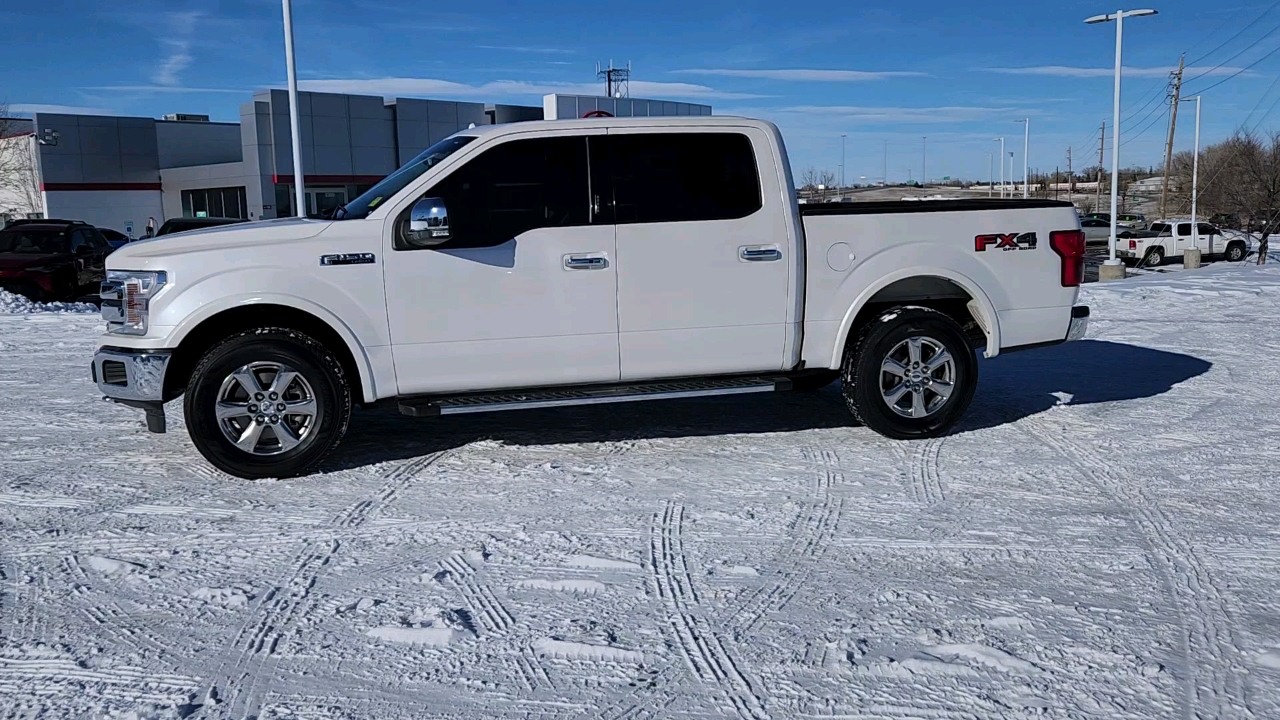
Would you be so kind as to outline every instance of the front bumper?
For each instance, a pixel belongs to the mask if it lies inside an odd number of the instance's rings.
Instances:
[[[91,376],[106,399],[126,405],[143,409],[146,414],[147,427],[151,432],[164,433],[167,427],[163,408],[164,396],[164,378],[171,356],[169,351],[132,350],[123,348],[102,347],[95,353],[91,366]]]
[[[1069,342],[1083,339],[1086,335],[1089,322],[1090,310],[1089,306],[1080,305],[1072,307],[1072,312],[1071,319],[1065,341]]]

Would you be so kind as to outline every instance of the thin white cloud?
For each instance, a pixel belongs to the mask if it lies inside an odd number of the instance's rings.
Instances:
[[[804,105],[780,108],[772,111],[764,111],[831,119],[844,124],[882,124],[886,123],[941,124],[981,121],[1006,116],[1015,113],[1028,113],[1025,109],[1009,107],[959,106],[916,107],[815,106]]]
[[[504,51],[524,53],[549,54],[572,54],[575,52],[570,49],[547,47],[513,46],[481,45],[477,45],[476,48],[480,49]]]
[[[80,89],[94,91],[105,91],[127,93],[213,93],[246,94],[250,91],[243,89],[190,87],[167,85],[112,85],[108,86],[88,86]]]
[[[1005,74],[1079,78],[1109,78],[1114,76],[1114,67],[1095,68],[1053,65],[1012,68],[1004,67],[983,68],[989,72]],[[1163,77],[1175,71],[1177,67],[1153,67],[1145,68],[1124,66],[1123,75],[1134,77]],[[1221,67],[1211,68],[1185,67],[1184,76],[1206,75],[1211,76],[1229,75],[1242,71],[1240,67]]]
[[[162,45],[167,48],[167,52],[151,76],[152,82],[164,86],[178,86],[181,81],[180,74],[194,61],[190,51],[192,38],[196,25],[204,14],[202,11],[170,12],[163,19],[167,30],[159,38]]]
[[[801,82],[854,82],[873,81],[899,77],[926,77],[927,73],[911,71],[873,71],[822,69],[741,69],[700,68],[676,70],[671,72],[681,74],[749,78]]]
[[[112,115],[113,111],[103,108],[54,104],[26,103],[15,103],[8,106],[10,112],[23,115],[40,113],[77,114],[88,115]]]
[[[561,83],[502,80],[473,85],[431,78],[386,77],[363,79],[321,79],[299,81],[299,88],[311,91],[390,96],[441,96],[464,97],[540,96],[553,93],[593,95],[602,95],[602,83]],[[722,92],[710,87],[695,84],[642,81],[631,81],[629,85],[632,97],[666,97],[692,99],[745,99],[762,97],[754,94]]]

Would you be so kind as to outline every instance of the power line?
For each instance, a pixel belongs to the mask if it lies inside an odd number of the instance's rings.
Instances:
[[[1232,36],[1225,41],[1203,55],[1188,64],[1193,66],[1211,55],[1237,38],[1256,24],[1278,6],[1280,6],[1280,0],[1276,1],[1255,19],[1243,27]],[[1221,25],[1208,35],[1204,36],[1206,39],[1211,36],[1233,19],[1229,16]]]
[[[1270,57],[1280,51],[1280,46],[1277,47],[1248,65],[1238,70],[1234,73],[1207,87],[1188,94],[1202,94],[1234,78],[1257,65]]]
[[[1192,78],[1187,82],[1193,82],[1210,74],[1226,65],[1226,63],[1230,62],[1259,44],[1280,29],[1280,25],[1277,25],[1252,43],[1212,68],[1203,72]],[[1242,69],[1235,74],[1243,71]],[[1234,77],[1235,75],[1229,76]]]
[[[1163,115],[1158,115],[1140,131],[1135,134],[1130,134],[1129,138],[1121,142],[1121,147],[1122,147],[1139,138],[1154,126],[1158,122],[1163,119]]]
[[[1280,81],[1280,74],[1278,74],[1276,78],[1262,95],[1246,117],[1242,124],[1247,125],[1255,112],[1258,110],[1267,97]]]

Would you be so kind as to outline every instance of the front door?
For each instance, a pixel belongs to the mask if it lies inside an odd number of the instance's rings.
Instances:
[[[617,229],[619,347],[623,380],[779,370],[783,368],[792,262],[785,216],[778,200],[783,194],[765,134],[754,129],[726,130],[695,132],[622,131],[612,128],[608,137],[609,177]],[[592,148],[593,161],[601,154]]]
[[[1212,255],[1219,254],[1225,251],[1221,235],[1215,227],[1207,223],[1198,223],[1198,239],[1197,246],[1207,255]]]
[[[615,245],[613,225],[595,222],[589,198],[587,138],[581,134],[507,140],[484,151],[434,184],[422,196],[442,198],[448,212],[452,239],[431,249],[394,249],[385,266],[388,314],[399,393],[407,394],[617,381],[619,376],[617,334]]]

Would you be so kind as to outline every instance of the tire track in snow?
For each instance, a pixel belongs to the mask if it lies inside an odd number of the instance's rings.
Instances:
[[[910,470],[911,474],[911,488],[913,499],[925,505],[934,505],[946,499],[940,476],[938,465],[941,448],[946,438],[931,438],[915,444]]]
[[[1182,650],[1186,667],[1184,717],[1209,719],[1254,717],[1247,702],[1243,676],[1249,671],[1232,633],[1233,623],[1225,597],[1188,539],[1178,534],[1175,523],[1145,491],[1140,483],[1118,473],[1107,464],[1097,459],[1092,451],[1079,445],[1059,428],[1051,428],[1045,419],[1033,418],[1023,424],[1026,431],[1068,461],[1078,473],[1125,507],[1137,525],[1147,544],[1151,558],[1161,573],[1178,615],[1182,636]]]
[[[488,585],[479,581],[476,568],[472,566],[464,556],[456,554],[440,562],[440,566],[448,574],[441,580],[455,586],[479,621],[475,626],[476,632],[497,633],[504,633],[510,630],[515,623],[515,619]]]
[[[750,720],[767,718],[764,699],[725,647],[724,643],[695,608],[700,602],[687,565],[682,533],[684,507],[669,500],[662,513],[654,515],[650,536],[650,565],[655,586],[674,640],[688,668],[696,679],[704,683],[714,683],[736,716]]]
[[[794,527],[793,537],[785,546],[774,564],[782,569],[771,575],[772,581],[755,589],[729,618],[728,628],[736,638],[741,639],[754,628],[768,613],[780,611],[799,593],[815,562],[825,554],[833,538],[842,511],[843,501],[831,495],[833,488],[843,482],[843,474],[837,453],[829,450],[816,451],[812,448],[805,448],[802,453],[805,458],[821,465],[816,483],[818,500],[806,504]]]
[[[206,708],[212,715],[237,718],[255,716],[275,673],[275,664],[267,670],[267,662],[278,663],[277,651],[294,624],[314,602],[310,595],[318,580],[342,545],[336,537],[308,539],[291,564],[289,573],[264,594],[255,607],[255,614],[242,626],[227,650],[228,654],[214,673],[206,695]],[[344,529],[357,529],[391,502],[410,480],[445,454],[440,452],[401,463],[384,475],[384,483],[372,499],[360,501],[346,508],[335,517],[332,524]]]

